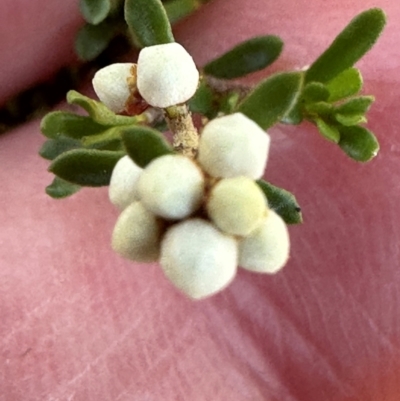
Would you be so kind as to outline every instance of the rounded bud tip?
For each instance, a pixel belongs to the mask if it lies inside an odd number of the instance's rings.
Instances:
[[[143,170],[133,162],[129,156],[124,156],[118,161],[113,170],[110,181],[109,190],[109,198],[111,202],[121,210],[125,209],[129,205],[133,202],[138,199],[137,194],[137,182],[141,173]]]
[[[128,259],[139,262],[148,262],[157,261],[159,257],[161,230],[161,225],[154,215],[150,212],[139,202],[134,202],[125,209],[119,217],[113,231],[112,240],[112,247],[115,252]]]
[[[202,172],[198,166],[190,159],[182,155],[174,154],[162,156],[152,161],[143,171],[138,182],[138,193],[139,197],[145,206],[155,214],[166,219],[182,219],[187,217],[197,210],[203,200],[204,192],[204,177]]]
[[[240,177],[229,178],[220,180],[211,190],[207,204],[207,211],[210,218],[220,230],[228,234],[242,236],[246,236],[260,224],[267,211],[267,203],[263,193],[256,183],[250,179],[244,176]]]
[[[92,81],[93,87],[96,94],[102,103],[103,103],[111,110],[116,113],[120,113],[124,111],[128,100],[130,96],[130,88],[128,81],[132,76],[132,68],[136,64],[128,63],[115,63],[105,67],[96,72]]]
[[[237,268],[237,243],[235,239],[222,233],[209,222],[201,219],[196,218],[186,220],[171,227],[166,233],[162,242],[160,263],[166,276],[185,294],[194,299],[201,299],[220,291],[228,285],[235,276]]]
[[[233,114],[217,118],[209,122],[204,128],[200,138],[198,155],[198,159],[200,163],[207,172],[214,177],[228,178],[238,176],[246,176],[252,179],[258,179],[263,175],[266,165],[268,155],[270,140],[269,135],[265,132],[253,121],[241,113],[235,113]]]
[[[247,237],[243,239],[239,242],[239,265],[243,268],[256,272],[267,273],[275,273],[279,270],[286,264],[289,257],[290,243],[288,230],[286,225],[282,218],[273,210],[269,210],[268,215],[259,227]]]
[[[140,94],[145,99],[147,103],[155,107],[164,108],[185,102],[193,96],[197,89],[199,78],[199,73],[193,60],[189,53],[179,43],[167,43],[143,48],[139,54],[137,72],[137,86]]]

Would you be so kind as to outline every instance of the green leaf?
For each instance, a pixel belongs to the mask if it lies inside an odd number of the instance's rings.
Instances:
[[[77,139],[79,139],[83,137],[97,134],[108,128],[103,125],[99,124],[92,120],[90,117],[77,115],[72,113],[60,111],[55,111],[47,114],[41,121],[41,130],[44,135],[49,138],[56,138],[62,135]]]
[[[201,3],[197,0],[170,0],[164,4],[164,7],[171,25],[184,18],[199,8]]]
[[[241,112],[253,120],[264,129],[267,129],[284,118],[295,104],[300,94],[304,75],[300,72],[291,72],[289,73],[283,73],[275,74],[258,84],[252,92],[240,103],[237,111]]]
[[[360,96],[348,100],[335,108],[335,112],[344,115],[364,114],[367,113],[370,107],[375,99],[373,96]]]
[[[305,105],[305,109],[311,116],[315,118],[315,116],[322,116],[327,118],[331,116],[333,111],[333,107],[330,103],[324,102],[320,102],[310,103]]]
[[[366,117],[362,114],[347,115],[343,115],[338,113],[336,113],[334,117],[335,117],[336,121],[345,126],[350,126],[362,124],[367,122],[367,121]]]
[[[302,95],[302,99],[306,102],[312,102],[327,101],[330,95],[329,91],[325,85],[321,83],[317,82],[311,82],[304,86]]]
[[[333,102],[352,96],[356,95],[362,88],[363,82],[362,76],[360,72],[357,68],[352,67],[347,69],[325,84],[330,94],[328,101]]]
[[[109,13],[111,9],[111,0],[80,0],[79,4],[81,12],[86,21],[92,24],[96,25],[101,22],[106,18]]]
[[[279,37],[271,35],[255,37],[239,44],[221,56],[205,65],[204,72],[208,75],[224,79],[231,79],[243,76],[265,68],[274,62],[279,56],[283,47],[283,42]]]
[[[39,155],[44,158],[48,160],[52,160],[54,159],[64,152],[82,147],[82,144],[78,140],[67,137],[62,136],[55,139],[49,139],[44,143],[39,151]]]
[[[360,96],[349,100],[336,107],[334,115],[335,119],[343,125],[348,126],[357,125],[363,123],[367,121],[365,116],[374,100],[374,96]]]
[[[347,127],[343,126],[339,127],[340,137],[339,145],[344,152],[350,157],[356,161],[365,162],[369,161],[377,155],[379,151],[379,144],[374,134],[366,128],[359,126],[351,126]]]
[[[327,139],[335,143],[338,143],[340,139],[340,133],[338,129],[335,125],[330,124],[322,119],[316,117],[315,122],[316,124],[320,133]]]
[[[47,186],[45,190],[47,194],[53,198],[58,199],[60,199],[65,198],[74,194],[80,190],[81,186],[74,184],[68,182],[58,177],[55,177],[53,181],[50,185]]]
[[[302,122],[304,118],[302,109],[301,104],[301,103],[298,98],[298,100],[295,104],[291,109],[288,114],[287,114],[282,118],[281,122],[285,124],[298,125]]]
[[[340,33],[329,47],[310,67],[306,72],[306,82],[314,81],[321,82],[327,82],[345,70],[353,66],[364,54],[368,52],[378,39],[386,23],[386,18],[384,12],[380,9],[374,8],[363,12],[354,18],[344,30]]]
[[[50,165],[49,171],[61,178],[69,182],[83,186],[96,187],[108,185],[109,183],[113,168],[119,159],[124,156],[124,152],[118,152],[98,150],[88,149],[76,149],[64,153],[57,157]]]
[[[122,141],[122,134],[123,126],[113,127],[108,129],[97,135],[87,136],[82,138],[82,143],[85,147],[89,147],[94,149],[111,150],[123,150],[124,148]]]
[[[125,19],[131,32],[138,43],[143,47],[174,42],[174,39],[168,18],[164,8],[160,0],[125,0]]]
[[[269,207],[282,217],[286,224],[298,224],[303,222],[301,210],[297,201],[293,194],[288,191],[281,188],[275,186],[263,180],[257,180],[256,182],[262,190],[266,197],[267,198]]]
[[[122,132],[122,137],[127,153],[138,166],[143,168],[154,159],[163,155],[173,153],[173,150],[171,146],[159,132],[153,129],[146,127],[133,127],[131,128],[125,128]]]
[[[206,116],[209,116],[214,113],[214,96],[212,91],[208,85],[203,81],[198,88],[194,96],[188,101],[189,109],[193,112],[202,114]]]
[[[110,110],[103,104],[90,98],[85,96],[74,90],[70,90],[67,94],[67,103],[72,104],[78,105],[88,112],[89,116],[96,122],[103,125],[107,125],[111,126],[116,125],[128,125],[135,124],[139,122],[143,122],[143,117],[138,116],[132,117],[117,115]]]
[[[75,50],[79,58],[84,61],[88,61],[92,60],[101,54],[107,47],[116,33],[115,24],[108,22],[110,21],[105,21],[97,25],[85,24],[78,32],[75,42]]]

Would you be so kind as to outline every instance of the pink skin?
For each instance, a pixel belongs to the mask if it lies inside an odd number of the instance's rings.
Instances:
[[[52,176],[46,172],[47,163],[36,155],[42,141],[38,120],[0,137],[1,226],[0,235],[0,401],[134,401],[138,400],[323,401],[398,401],[400,365],[400,229],[400,166],[399,111],[399,37],[400,3],[391,0],[335,1],[331,7],[320,1],[216,0],[176,30],[176,38],[188,48],[200,65],[232,45],[255,34],[276,33],[288,44],[276,68],[298,68],[310,62],[357,12],[376,5],[385,8],[390,22],[377,47],[360,64],[364,73],[366,93],[372,93],[378,98],[370,113],[369,127],[377,133],[381,143],[381,153],[371,164],[361,165],[346,158],[339,149],[323,140],[311,125],[296,127],[279,126],[271,129],[272,147],[266,178],[294,192],[304,209],[305,225],[290,228],[292,241],[291,260],[281,273],[270,277],[241,271],[231,287],[206,301],[192,302],[180,294],[164,277],[158,265],[136,265],[121,259],[110,250],[110,235],[118,213],[108,202],[106,189],[85,190],[70,199],[54,202],[42,191]],[[0,81],[4,98],[51,73],[72,58],[71,38],[80,22],[75,1],[2,1],[0,7],[0,53],[2,58]],[[36,11],[42,5],[41,15]]]

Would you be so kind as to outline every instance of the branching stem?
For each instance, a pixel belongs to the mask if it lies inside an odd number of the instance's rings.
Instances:
[[[198,132],[193,123],[191,113],[186,104],[167,107],[164,111],[165,117],[170,130],[173,135],[173,146],[175,150],[190,158],[196,158],[197,153],[199,138]]]

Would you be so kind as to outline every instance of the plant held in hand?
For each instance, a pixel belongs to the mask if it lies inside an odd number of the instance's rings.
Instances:
[[[289,259],[290,243],[287,225],[302,223],[301,209],[292,194],[263,180],[271,138],[265,131],[278,123],[298,125],[304,120],[312,122],[324,137],[335,144],[356,161],[365,162],[376,156],[380,146],[373,133],[365,128],[366,114],[375,98],[359,94],[362,88],[361,72],[353,66],[376,42],[385,24],[385,15],[381,9],[370,9],[357,16],[337,37],[325,52],[304,71],[281,72],[271,75],[252,88],[244,88],[231,80],[267,67],[279,57],[284,43],[276,36],[270,35],[253,38],[240,44],[202,68],[197,68],[191,56],[181,45],[175,42],[165,9],[160,0],[124,0],[125,20],[135,44],[141,49],[136,63],[115,63],[99,70],[92,80],[99,102],[71,90],[67,96],[68,102],[83,108],[89,115],[83,116],[67,112],[50,112],[42,121],[42,132],[48,138],[40,151],[41,155],[51,161],[50,170],[56,177],[46,190],[51,197],[61,198],[74,194],[83,186],[109,186],[109,199],[121,212],[112,234],[112,247],[121,256],[137,262],[159,262],[167,278],[192,299],[201,299],[216,293],[226,287],[234,278],[238,267],[261,273],[277,273]],[[84,9],[97,24],[111,12],[105,2],[100,10]],[[194,124],[192,114],[201,116],[201,124]],[[162,134],[169,130],[172,134],[172,144]]]

